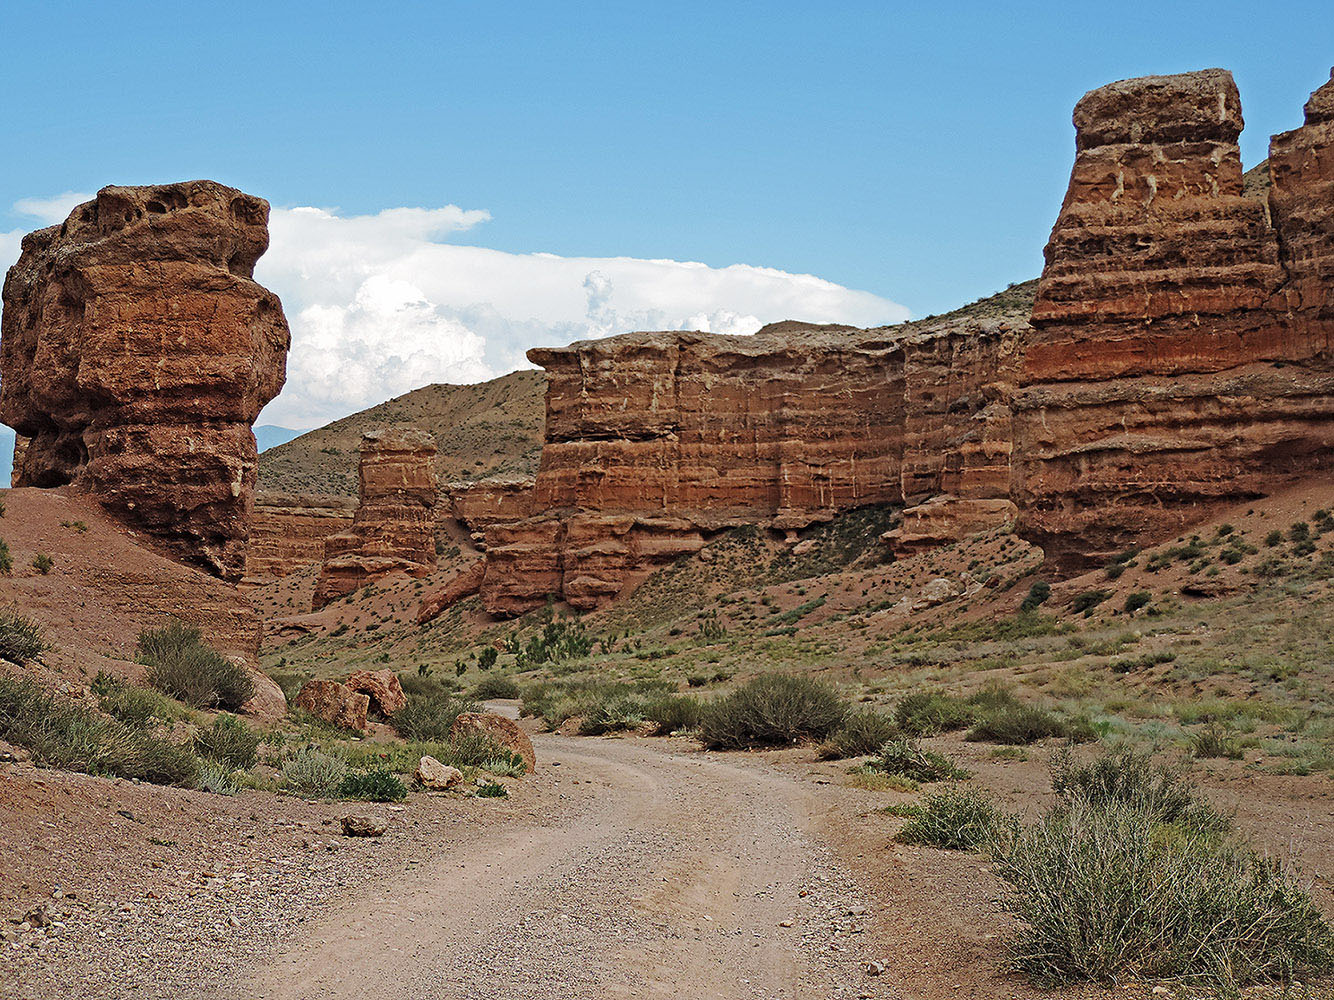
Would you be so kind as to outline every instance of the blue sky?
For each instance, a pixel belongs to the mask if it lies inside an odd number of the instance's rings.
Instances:
[[[1247,166],[1263,157],[1269,133],[1297,126],[1307,94],[1328,79],[1334,55],[1334,3],[997,4],[593,3],[9,3],[4,4],[0,44],[0,134],[0,235],[42,224],[11,205],[104,185],[210,177],[266,197],[278,208],[319,207],[333,220],[378,219],[386,208],[457,209],[452,216],[424,216],[405,238],[525,255],[539,252],[580,261],[552,280],[551,305],[496,319],[535,279],[529,258],[443,256],[433,264],[471,277],[493,258],[504,265],[490,297],[459,302],[400,264],[413,250],[386,251],[384,274],[359,273],[354,284],[310,293],[298,284],[320,265],[307,251],[272,262],[270,281],[311,331],[303,344],[359,337],[365,354],[376,351],[377,323],[416,323],[425,339],[456,335],[474,346],[398,360],[395,378],[370,367],[344,399],[326,388],[275,412],[283,421],[312,423],[439,371],[459,382],[513,368],[525,347],[652,321],[675,327],[695,317],[733,332],[802,306],[802,286],[750,272],[721,274],[707,296],[629,293],[635,282],[678,287],[693,272],[598,264],[600,258],[703,262],[714,270],[742,264],[819,278],[876,299],[845,298],[823,287],[823,309],[864,322],[937,312],[1036,274],[1073,157],[1070,109],[1084,91],[1114,79],[1218,65],[1236,73],[1248,125],[1242,146]],[[580,313],[556,294],[576,280]],[[368,254],[366,239],[359,229],[346,254]],[[318,220],[297,216],[292,231]]]

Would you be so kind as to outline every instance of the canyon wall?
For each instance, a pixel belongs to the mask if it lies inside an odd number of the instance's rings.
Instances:
[[[791,533],[858,506],[920,499],[946,491],[962,503],[1004,494],[1008,476],[1008,410],[1003,401],[1013,376],[1018,324],[961,321],[866,331],[785,323],[747,338],[684,332],[634,334],[528,353],[548,371],[546,442],[533,491],[534,516],[485,528],[486,568],[481,596],[494,614],[519,614],[554,596],[584,610],[613,598],[630,580],[702,547],[710,533],[749,523]],[[1001,503],[972,518],[1013,516]]]
[[[325,538],[351,529],[356,508],[355,500],[342,496],[298,495],[260,492],[256,494],[246,559],[245,578],[248,584],[268,582],[323,560]]]
[[[88,492],[113,516],[164,544],[173,554],[230,580],[242,575],[256,475],[256,446],[251,427],[260,410],[283,386],[290,335],[278,298],[252,280],[254,264],[268,246],[268,202],[210,181],[143,187],[108,187],[74,210],[64,223],[25,236],[20,257],[5,278],[0,326],[0,419],[19,434],[13,485],[49,487],[71,484]]]
[[[391,572],[406,572],[416,576],[426,575],[438,565],[435,544],[435,510],[440,496],[434,473],[435,443],[430,435],[412,430],[370,431],[363,436],[359,464],[359,499],[350,527],[324,539],[324,551],[312,603],[317,610],[331,601]]]
[[[1070,186],[1048,246],[1013,408],[1015,462],[1012,495],[1022,510],[1021,531],[1067,569],[1089,567],[1132,545],[1168,537],[1218,506],[1262,495],[1285,482],[1330,467],[1334,454],[1334,379],[1330,353],[1331,205],[1331,82],[1311,97],[1305,126],[1273,140],[1269,203],[1244,196],[1238,138],[1243,126],[1239,94],[1229,72],[1213,71],[1124,81],[1090,92],[1075,107],[1076,153]]]

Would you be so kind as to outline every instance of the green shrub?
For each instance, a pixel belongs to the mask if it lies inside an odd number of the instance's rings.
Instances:
[[[1071,612],[1088,614],[1097,606],[1102,603],[1110,596],[1110,592],[1105,590],[1089,590],[1081,593],[1074,598],[1071,604]]]
[[[212,793],[231,796],[239,792],[240,786],[233,776],[232,771],[222,764],[213,760],[204,760],[199,763],[198,785],[201,790]]]
[[[484,781],[479,783],[475,793],[475,797],[492,798],[507,798],[509,793],[506,787],[502,784],[498,782],[488,781]]]
[[[840,727],[820,747],[820,756],[824,759],[844,759],[872,754],[876,752],[888,741],[897,735],[897,728],[894,719],[875,709],[864,708],[850,712]]]
[[[917,782],[926,783],[967,778],[968,774],[942,755],[924,748],[914,739],[891,739],[883,745],[878,756],[867,762],[867,766],[887,774],[908,778]]]
[[[338,788],[338,794],[343,798],[382,802],[397,802],[407,797],[407,789],[403,782],[389,770],[384,769],[347,773]]]
[[[494,666],[498,659],[499,651],[493,646],[485,646],[478,655],[478,667],[483,671],[488,671]]]
[[[1152,595],[1146,591],[1137,591],[1128,595],[1123,606],[1124,613],[1132,614],[1150,604],[1152,600]]]
[[[341,757],[329,754],[311,746],[299,750],[283,762],[282,769],[283,778],[287,788],[296,794],[308,798],[326,797],[333,795],[341,785],[347,773],[347,762]]]
[[[1195,788],[1182,771],[1154,763],[1148,754],[1130,747],[1124,747],[1101,755],[1084,764],[1079,764],[1067,748],[1057,754],[1052,763],[1052,787],[1062,802],[1068,805],[1082,802],[1095,807],[1125,805],[1143,812],[1156,822],[1167,824],[1182,824],[1207,831],[1222,832],[1231,827],[1230,819],[1214,810],[1208,802],[1199,798]]]
[[[527,767],[523,757],[517,753],[509,752],[496,757],[486,759],[480,765],[481,769],[500,777],[521,777],[526,773]]]
[[[54,562],[49,556],[44,553],[39,553],[34,559],[32,565],[41,575],[47,575],[54,566]]]
[[[1038,581],[1033,583],[1027,595],[1020,605],[1020,611],[1027,612],[1035,610],[1050,598],[1051,590],[1050,584],[1044,581]]]
[[[687,695],[662,694],[648,697],[644,712],[645,718],[656,725],[655,735],[669,735],[673,733],[694,730],[699,727],[704,707],[697,697]]]
[[[194,749],[199,756],[223,765],[230,771],[237,770],[247,770],[255,765],[260,739],[260,735],[235,716],[220,713],[213,721],[212,726],[200,730],[194,737]]]
[[[162,629],[141,631],[137,648],[140,661],[148,666],[145,678],[150,685],[195,708],[220,708],[235,711],[254,694],[253,680],[242,665],[229,660],[202,642],[200,629],[175,622]]]
[[[910,818],[898,834],[898,839],[905,843],[928,845],[951,850],[974,850],[990,842],[998,833],[1004,822],[1004,815],[991,801],[974,790],[961,788],[950,788],[927,796],[918,814]]]
[[[1238,988],[1261,983],[1285,984],[1295,976],[1334,969],[1334,935],[1309,897],[1281,867],[1229,838],[1191,825],[1164,826],[1153,812],[1120,800],[1097,804],[1080,800],[1058,806],[1032,827],[996,841],[994,868],[1009,888],[1004,905],[1022,924],[1012,948],[1016,966],[1048,986],[1083,980],[1106,982],[1169,979],[1215,988],[1233,995]]]
[[[1227,729],[1219,723],[1211,722],[1194,735],[1191,742],[1191,753],[1197,758],[1216,758],[1239,759],[1243,758],[1243,751],[1235,738],[1231,736]]]
[[[838,729],[847,715],[847,706],[831,685],[808,677],[777,674],[770,674],[755,678],[736,690],[706,706],[700,718],[701,741],[711,749],[736,749],[748,747],[784,745],[822,739]]]
[[[476,711],[478,706],[472,701],[441,694],[428,696],[408,695],[406,706],[393,716],[392,722],[396,730],[407,739],[426,742],[448,742],[454,722],[460,714]]]
[[[977,721],[965,737],[971,741],[986,741],[1015,746],[1029,744],[1042,739],[1068,735],[1069,730],[1065,721],[1040,706],[1016,703],[996,707],[980,714]]]
[[[12,608],[0,610],[0,657],[21,665],[29,662],[48,649],[41,627],[35,620],[22,616]]]
[[[184,710],[175,702],[154,690],[140,687],[102,671],[100,671],[89,688],[97,698],[102,711],[121,721],[132,725],[143,726],[154,720],[171,721],[183,716]]]
[[[595,702],[584,716],[579,725],[579,735],[592,736],[635,729],[646,722],[646,701],[644,697],[631,691],[624,691],[612,694]]]
[[[520,691],[518,683],[512,678],[502,675],[494,675],[482,679],[474,688],[472,694],[473,698],[479,701],[498,699],[516,699],[520,697]],[[487,647],[490,651],[495,652],[494,647]]]
[[[153,783],[195,787],[200,763],[189,750],[142,728],[100,715],[86,708],[47,693],[31,680],[0,677],[0,738],[29,750],[38,764],[99,775],[111,775]]]
[[[974,716],[973,708],[963,699],[940,692],[914,692],[900,700],[895,709],[895,721],[899,730],[906,734],[914,736],[927,736],[964,728],[972,723]]]
[[[8,544],[2,539],[0,539],[0,574],[8,575],[12,572],[13,564],[13,559]]]
[[[1272,548],[1281,545],[1284,539],[1282,531],[1276,529],[1269,532],[1265,538],[1265,545]]]

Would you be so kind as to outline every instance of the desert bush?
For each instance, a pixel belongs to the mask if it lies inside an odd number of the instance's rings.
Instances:
[[[592,736],[634,729],[646,722],[646,701],[644,697],[633,692],[627,691],[611,694],[593,703],[579,724],[579,735]]]
[[[1072,612],[1088,614],[1097,606],[1106,600],[1110,595],[1109,591],[1099,589],[1082,592],[1073,599],[1071,605]]]
[[[1242,759],[1243,751],[1238,742],[1223,725],[1214,722],[1208,724],[1200,731],[1194,734],[1191,741],[1191,752],[1197,759],[1213,758]]]
[[[1109,982],[1168,978],[1234,993],[1238,988],[1260,983],[1286,983],[1296,975],[1334,969],[1334,935],[1307,894],[1282,867],[1217,832],[1185,824],[1165,826],[1153,811],[1120,799],[1095,803],[1082,799],[1059,806],[1031,827],[995,841],[994,868],[1008,886],[1004,905],[1022,924],[1012,947],[1015,965],[1046,985],[1082,980]]]
[[[171,696],[196,708],[220,708],[235,711],[254,694],[253,682],[245,667],[226,658],[202,642],[200,629],[174,622],[164,628],[140,632],[137,649],[140,661],[148,666],[145,678],[150,685]]]
[[[842,759],[862,756],[875,753],[888,741],[897,735],[897,726],[892,718],[875,709],[864,708],[849,713],[840,727],[821,745],[820,756],[824,759]]]
[[[192,787],[197,783],[198,761],[188,749],[141,728],[102,715],[48,693],[30,679],[0,678],[0,738],[29,750],[39,764],[99,775],[111,775],[153,783]]]
[[[143,726],[155,719],[171,721],[183,716],[184,712],[180,705],[155,690],[141,687],[100,670],[89,688],[98,699],[100,709],[115,718],[131,725]]]
[[[973,708],[963,699],[937,691],[912,693],[900,700],[895,709],[895,722],[899,730],[911,736],[927,736],[964,728],[972,723],[974,716]]]
[[[49,648],[40,626],[35,620],[25,617],[12,608],[0,609],[0,657],[21,665],[29,662]]]
[[[655,735],[668,735],[678,732],[694,730],[698,728],[703,711],[703,706],[699,699],[690,695],[679,695],[665,693],[651,696],[647,699],[644,712],[645,718],[655,724]]]
[[[233,776],[231,770],[222,763],[212,760],[204,760],[199,763],[198,786],[201,790],[216,794],[227,795],[234,795],[239,792],[240,786]]]
[[[736,749],[748,747],[785,745],[826,738],[840,727],[847,715],[847,706],[831,685],[811,678],[792,675],[770,674],[755,678],[736,690],[706,706],[700,718],[701,741],[711,749]]]
[[[7,542],[0,538],[0,574],[8,575],[12,572],[13,564],[13,559]]]
[[[1044,581],[1036,581],[1030,588],[1028,593],[1020,605],[1020,612],[1026,612],[1033,611],[1050,598],[1051,592],[1050,584]]]
[[[479,765],[481,769],[500,777],[522,777],[527,769],[525,760],[517,753],[509,752],[498,756],[486,759]]]
[[[506,787],[502,783],[491,781],[483,781],[478,784],[475,794],[476,797],[491,798],[507,798],[509,793]]]
[[[494,675],[482,679],[474,688],[472,692],[472,697],[479,701],[495,699],[516,699],[520,697],[520,689],[518,684],[513,678],[502,675]],[[490,651],[495,652],[494,647],[487,647]]]
[[[39,553],[33,560],[32,565],[40,574],[47,575],[54,566],[54,562],[51,557],[44,553]]]
[[[408,695],[406,705],[393,716],[392,723],[400,734],[409,740],[448,743],[453,725],[460,714],[476,711],[478,707],[473,701],[442,694],[428,696]]]
[[[478,656],[478,667],[483,671],[489,671],[496,663],[498,658],[499,652],[494,646],[487,646],[482,648]]]
[[[1123,612],[1131,614],[1149,605],[1152,600],[1152,595],[1146,591],[1136,591],[1127,596],[1123,606]]]
[[[282,767],[283,778],[288,789],[298,795],[309,798],[330,796],[338,789],[347,773],[347,762],[341,757],[326,753],[314,747],[306,747],[299,750],[284,761]]]
[[[1065,722],[1051,712],[1039,706],[1016,703],[997,707],[979,715],[978,720],[969,731],[966,738],[971,741],[995,742],[1005,745],[1025,745],[1047,738],[1067,735],[1068,730]]]
[[[403,782],[388,769],[375,769],[364,771],[347,773],[338,787],[338,794],[343,798],[382,802],[397,802],[407,797],[407,789]]]
[[[968,778],[967,772],[957,767],[946,757],[922,747],[915,739],[900,739],[888,740],[882,747],[878,755],[866,763],[869,767],[887,774],[905,777],[920,783],[929,783],[944,780]]]
[[[235,716],[220,713],[209,727],[201,729],[194,737],[194,749],[199,756],[225,766],[229,770],[247,770],[255,764],[261,736]]]
[[[1067,805],[1085,803],[1094,807],[1130,806],[1144,813],[1156,822],[1166,824],[1181,824],[1200,830],[1223,832],[1230,828],[1232,820],[1218,812],[1202,798],[1182,770],[1155,763],[1148,753],[1129,747],[1122,747],[1082,764],[1078,763],[1068,748],[1062,750],[1053,758],[1051,784],[1060,800]]]
[[[928,795],[915,816],[911,817],[898,834],[898,839],[903,843],[923,844],[951,850],[975,850],[991,842],[1005,822],[1004,814],[988,799],[974,790],[962,788],[950,788]]]

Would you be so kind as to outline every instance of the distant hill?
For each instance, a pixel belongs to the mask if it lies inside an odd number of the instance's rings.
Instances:
[[[263,452],[269,449],[288,442],[303,433],[302,431],[271,425],[258,425],[253,428],[259,451]]]
[[[441,483],[506,474],[535,474],[543,437],[545,409],[545,373],[526,369],[477,385],[433,384],[408,393],[303,434],[260,455],[259,489],[263,491],[351,496],[357,495],[357,448],[365,431],[408,424],[434,434],[439,449],[436,472]]]

